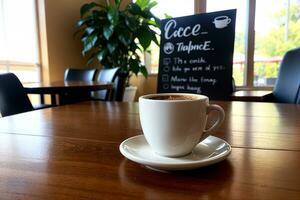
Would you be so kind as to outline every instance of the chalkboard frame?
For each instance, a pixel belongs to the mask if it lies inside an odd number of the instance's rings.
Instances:
[[[224,100],[229,99],[233,87],[232,82],[232,71],[235,31],[236,9],[227,10],[193,15],[161,20],[162,27],[160,49],[159,68],[157,90],[158,93],[180,92],[187,93],[195,93],[207,95],[211,99]],[[191,62],[187,64],[183,62]],[[210,49],[208,50],[207,45]]]

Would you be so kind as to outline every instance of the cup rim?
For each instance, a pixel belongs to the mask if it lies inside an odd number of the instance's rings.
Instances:
[[[142,100],[150,101],[155,102],[184,102],[199,101],[207,101],[209,98],[207,96],[198,94],[188,93],[158,93],[156,94],[150,94],[144,95],[139,97],[139,101]],[[163,99],[165,100],[155,99],[150,99],[151,97],[158,96],[168,96],[166,95],[187,96],[191,96],[196,97],[195,99],[183,100],[169,100]]]
[[[219,16],[215,18],[214,17],[214,21],[220,21],[229,19],[229,17],[224,15],[225,16]],[[221,18],[226,18],[224,19]]]

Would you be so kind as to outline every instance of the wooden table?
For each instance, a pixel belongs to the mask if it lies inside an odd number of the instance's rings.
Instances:
[[[236,102],[216,102],[225,109],[227,117],[221,128],[217,131],[215,135],[228,141],[233,147],[231,155],[224,161],[214,165],[191,171],[171,173],[162,173],[150,170],[123,157],[119,152],[119,144],[125,139],[142,133],[139,121],[138,108],[137,103],[96,102],[85,102],[78,104],[73,104],[25,113],[0,119],[0,200],[23,199],[37,200],[46,199],[82,199],[86,200],[109,199],[241,199],[300,199],[300,105],[264,103]]]
[[[26,93],[31,94],[40,94],[41,96],[41,103],[44,104],[44,95],[46,94],[50,94],[51,96],[51,104],[53,105],[57,105],[56,96],[57,94],[59,99],[59,104],[63,105],[67,102],[65,93],[66,94],[70,94],[75,93],[79,96],[82,96],[86,94],[89,96],[91,91],[103,90],[107,90],[110,94],[109,96],[111,95],[111,91],[113,87],[112,83],[107,82],[85,81],[57,81],[53,82],[47,82],[31,83],[23,84]]]
[[[257,102],[263,101],[264,97],[267,95],[272,93],[272,91],[257,90],[259,91],[253,90],[250,91],[246,90],[240,90],[242,91],[237,91],[232,94],[231,96],[231,100],[238,101],[251,101],[249,102],[255,101],[259,101]]]

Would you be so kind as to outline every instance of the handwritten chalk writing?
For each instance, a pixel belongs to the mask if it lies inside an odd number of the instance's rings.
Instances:
[[[190,77],[189,78],[189,82],[192,83],[197,83],[198,81],[198,79],[192,76]]]
[[[206,61],[201,57],[202,58],[193,59],[188,62],[191,64],[199,64],[206,63]]]
[[[202,71],[203,69],[203,67],[201,66],[195,66],[197,67],[193,67],[192,70],[193,71]]]
[[[182,70],[183,69],[178,66],[173,66],[172,69],[172,71],[177,72],[181,72]]]
[[[192,44],[192,41],[189,41],[188,45],[185,45],[184,42],[176,43],[177,47],[177,52],[187,52],[189,55],[191,51],[207,51],[211,50],[211,49],[210,45],[211,41],[205,41],[204,43],[200,44]]]
[[[190,71],[191,69],[188,67],[189,68],[185,67],[184,69],[184,73],[186,73]]]
[[[174,82],[187,82],[187,78],[180,78],[177,76],[171,76],[171,81]]]
[[[205,71],[210,71],[211,67],[212,66],[208,65],[205,67]]]
[[[197,94],[201,94],[201,87],[196,87],[187,85],[187,90],[196,92]]]
[[[174,60],[174,64],[183,64],[183,60],[182,59],[178,57],[174,57],[173,60]]]
[[[213,71],[216,71],[225,70],[225,67],[221,65],[216,65],[218,66],[211,66],[213,67]]]
[[[196,24],[192,27],[190,26],[182,27],[178,27],[177,29],[177,23],[174,19],[170,19],[166,24],[164,28],[165,33],[164,35],[167,40],[171,39],[172,38],[177,38],[193,36],[198,36],[200,33],[201,26],[200,24]]]
[[[201,70],[205,69],[205,71],[215,71],[213,72],[217,71],[226,70],[226,68],[222,65],[215,65],[217,66],[213,65],[207,65],[205,66],[195,66],[191,67],[192,71],[203,71]]]
[[[171,89],[178,91],[183,90],[186,88],[184,86],[180,85],[174,85],[172,83],[170,89]]]
[[[215,85],[217,81],[216,79],[212,78],[206,78],[202,76],[200,80],[201,83],[208,83],[212,85]]]

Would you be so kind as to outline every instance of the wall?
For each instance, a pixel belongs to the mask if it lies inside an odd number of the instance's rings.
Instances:
[[[136,95],[135,100],[138,100],[138,97],[143,95],[148,94],[156,93],[157,89],[157,75],[153,74],[152,74],[147,77],[149,78],[144,78],[142,75],[134,76],[131,77],[130,82],[133,85],[138,87]]]
[[[39,14],[40,38],[41,43],[42,77],[43,80],[48,80],[52,81],[59,80],[63,80],[63,75],[66,68],[71,67],[81,68],[85,67],[85,60],[81,53],[82,46],[79,37],[74,38],[73,34],[76,30],[75,24],[80,19],[80,8],[84,3],[91,2],[90,0],[39,0],[38,3]]]

